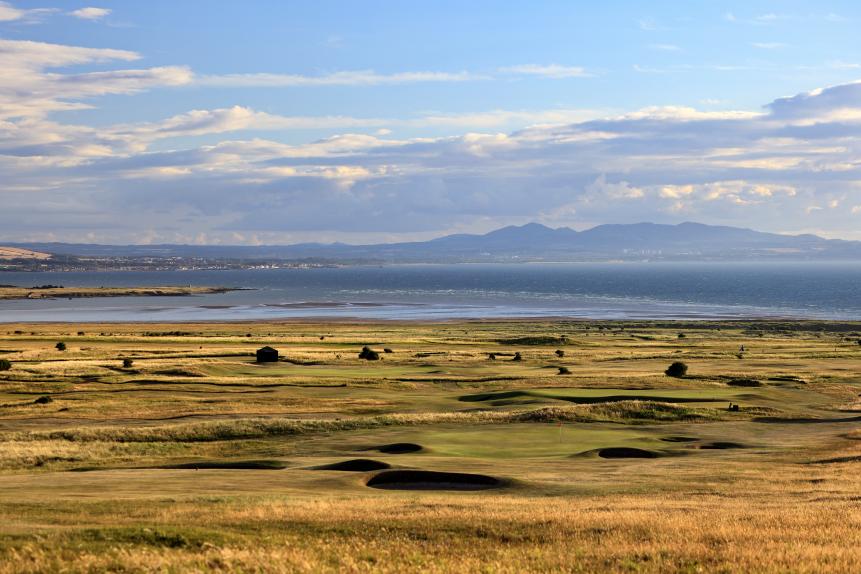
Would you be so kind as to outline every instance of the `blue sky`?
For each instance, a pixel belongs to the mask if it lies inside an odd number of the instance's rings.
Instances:
[[[861,7],[852,2],[240,2],[166,1],[81,3],[0,1],[0,179],[0,239],[121,242],[280,243],[299,241],[395,241],[537,221],[582,228],[605,222],[701,222],[861,239],[861,55]]]

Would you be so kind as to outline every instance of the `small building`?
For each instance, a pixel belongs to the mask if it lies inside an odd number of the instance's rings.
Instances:
[[[261,348],[256,351],[256,358],[257,362],[261,363],[266,362],[277,362],[279,358],[279,352],[275,349],[266,345],[265,347]]]

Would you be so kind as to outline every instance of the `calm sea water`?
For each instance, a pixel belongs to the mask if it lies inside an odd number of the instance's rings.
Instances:
[[[861,263],[841,263],[628,263],[600,264],[426,265],[267,270],[69,273],[0,273],[0,284],[32,285],[102,286],[204,285],[241,287],[249,290],[207,296],[26,301],[0,301],[0,322],[35,321],[179,321],[273,319],[291,317],[354,317],[388,319],[429,319],[556,316],[615,319],[639,318],[670,319],[761,317],[787,317],[861,320]]]

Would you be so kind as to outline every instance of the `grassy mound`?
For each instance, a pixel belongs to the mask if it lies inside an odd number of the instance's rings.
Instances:
[[[314,470],[344,471],[351,472],[364,472],[388,469],[392,467],[387,463],[370,459],[353,459],[315,467]]]

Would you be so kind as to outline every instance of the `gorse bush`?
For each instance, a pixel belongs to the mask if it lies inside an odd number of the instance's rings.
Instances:
[[[688,367],[685,363],[681,362],[674,362],[666,369],[665,374],[672,377],[684,377],[687,373]]]
[[[55,348],[59,351],[65,351],[67,348],[65,343],[63,342],[58,342],[55,346]]]
[[[6,371],[10,370],[12,365],[10,361],[6,359],[0,359],[0,371]]]
[[[361,359],[369,360],[370,361],[379,360],[379,353],[371,349],[367,346],[364,346],[358,356]]]
[[[123,368],[127,369],[132,367],[134,362],[133,360],[129,358],[125,358],[124,360],[123,358]]]

